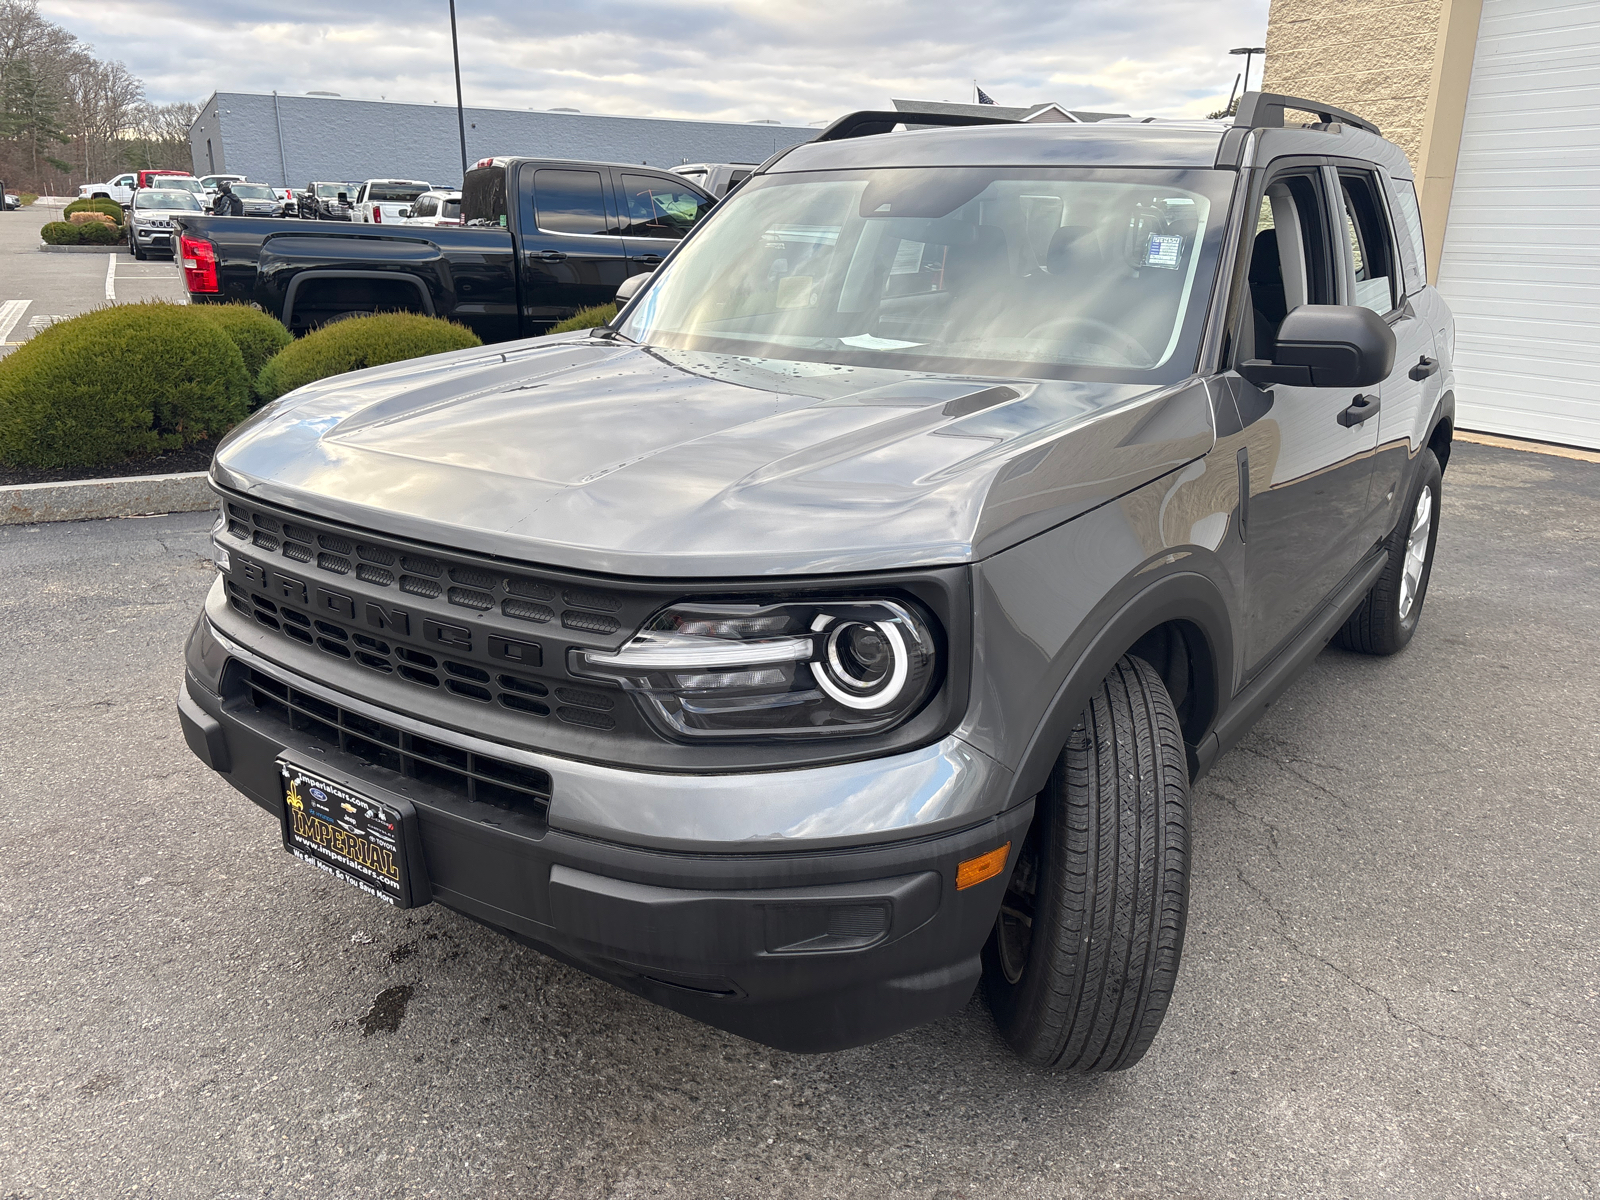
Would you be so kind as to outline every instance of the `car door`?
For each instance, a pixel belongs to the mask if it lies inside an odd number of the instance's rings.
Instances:
[[[1375,417],[1378,433],[1365,534],[1373,542],[1385,535],[1399,518],[1409,476],[1413,438],[1425,437],[1425,424],[1438,398],[1441,379],[1433,331],[1425,315],[1415,309],[1409,300],[1396,237],[1398,227],[1379,173],[1370,166],[1339,163],[1335,172],[1346,232],[1342,267],[1348,303],[1369,308],[1383,317],[1395,335],[1397,348],[1393,370],[1378,388],[1380,408]]]
[[[579,309],[609,304],[628,273],[628,262],[609,196],[609,181],[602,167],[550,167],[529,163],[521,167],[519,181],[519,246],[523,312],[527,329],[532,334],[575,314]]]
[[[681,178],[651,173],[615,170],[614,174],[623,240],[628,260],[628,274],[652,271],[715,202]]]
[[[1251,675],[1272,659],[1312,617],[1357,565],[1372,539],[1363,540],[1377,423],[1351,423],[1352,390],[1280,384],[1258,387],[1235,372],[1229,374],[1242,420],[1250,432],[1240,452],[1241,487],[1248,481],[1241,514],[1245,539],[1245,670]],[[1287,313],[1302,304],[1334,304],[1340,295],[1337,276],[1339,249],[1326,176],[1320,161],[1304,159],[1274,164],[1264,178],[1250,227],[1245,291],[1235,332],[1233,362],[1271,358],[1278,326]]]

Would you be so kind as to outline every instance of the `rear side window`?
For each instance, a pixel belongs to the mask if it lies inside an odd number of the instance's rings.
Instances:
[[[1400,293],[1397,266],[1385,208],[1381,201],[1376,178],[1368,173],[1341,170],[1339,174],[1343,204],[1345,229],[1354,275],[1353,303],[1382,315],[1390,312],[1398,305]]]
[[[622,232],[626,236],[680,239],[710,207],[710,202],[686,188],[676,187],[664,178],[623,173],[621,180],[626,199],[627,219]]]
[[[506,227],[508,213],[507,202],[506,171],[500,167],[486,167],[469,171],[463,184],[461,206],[461,217],[465,225],[477,227]]]
[[[543,231],[562,234],[601,235],[610,232],[603,195],[601,174],[596,171],[545,168],[534,172],[535,203],[538,227]]]
[[[1414,184],[1409,180],[1391,180],[1399,224],[1398,234],[1406,272],[1407,293],[1414,293],[1426,285],[1427,269],[1424,233],[1418,200]]]

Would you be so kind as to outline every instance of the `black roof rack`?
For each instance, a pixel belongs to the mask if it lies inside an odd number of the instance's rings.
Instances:
[[[1240,98],[1233,123],[1234,129],[1271,128],[1284,128],[1284,109],[1314,113],[1322,122],[1347,124],[1382,137],[1379,127],[1373,123],[1342,109],[1317,101],[1291,96],[1260,92],[1247,92]]]
[[[813,141],[824,142],[876,135],[890,132],[898,124],[949,126],[970,126],[1019,123],[1011,118],[971,114],[916,111],[863,110],[847,114],[826,127]]]

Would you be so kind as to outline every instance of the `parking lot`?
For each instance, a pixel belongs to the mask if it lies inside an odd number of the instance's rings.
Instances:
[[[178,269],[170,259],[154,258],[138,263],[121,247],[114,253],[40,253],[38,228],[48,221],[60,219],[60,209],[39,203],[22,210],[0,213],[0,354],[6,353],[55,320],[79,314],[112,301],[128,303],[152,298],[185,303],[187,296]]]
[[[1385,661],[1328,650],[1195,792],[1196,871],[1184,969],[1161,1037],[1132,1072],[1090,1080],[1039,1075],[1011,1059],[978,999],[956,1018],[859,1050],[819,1057],[788,1056],[703,1027],[519,947],[445,909],[395,913],[287,857],[270,822],[188,754],[173,715],[182,641],[212,580],[205,515],[0,529],[0,607],[9,630],[0,745],[0,1109],[0,1197],[67,1196],[992,1196],[1172,1200],[1235,1197],[1575,1197],[1600,1193],[1600,887],[1595,870],[1600,554],[1600,465],[1461,443],[1447,473],[1438,561],[1419,636],[1404,654]],[[8,221],[1,286],[40,315],[91,304],[102,257],[18,254]]]

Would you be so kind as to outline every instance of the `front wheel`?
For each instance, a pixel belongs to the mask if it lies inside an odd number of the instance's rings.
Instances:
[[[1392,655],[1407,646],[1416,629],[1427,591],[1438,532],[1442,470],[1431,448],[1421,451],[1416,481],[1402,517],[1385,541],[1386,561],[1382,574],[1333,640],[1344,649],[1375,655]]]
[[[984,952],[984,991],[1003,1037],[1021,1057],[1044,1068],[1088,1073],[1125,1069],[1141,1060],[1158,1031],[1170,999],[1182,951],[1189,889],[1187,760],[1176,710],[1159,674],[1140,658],[1125,655],[1105,678],[1069,738],[1036,805],[1036,815],[1014,868],[997,923]]]

